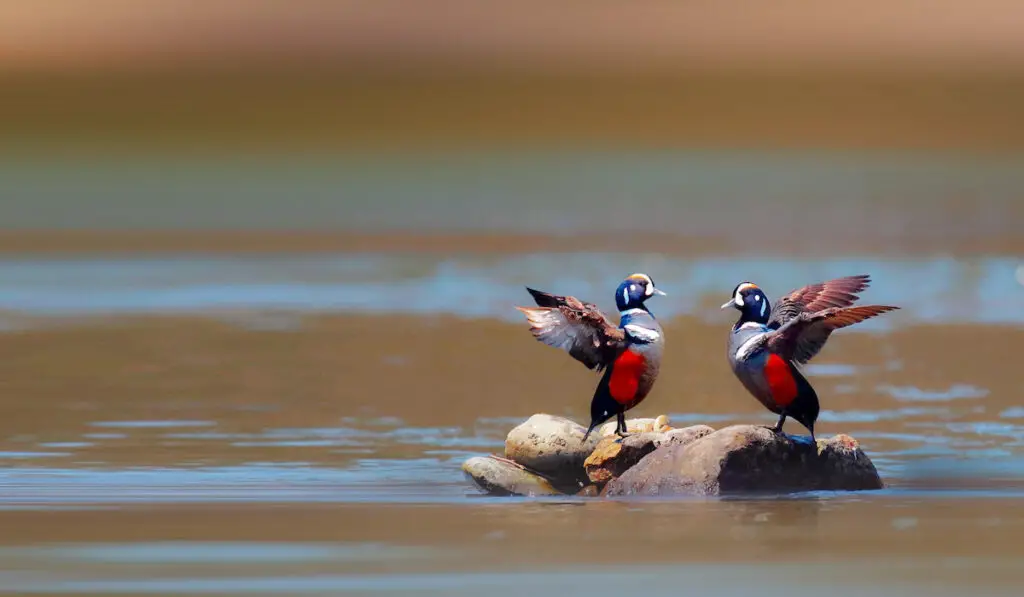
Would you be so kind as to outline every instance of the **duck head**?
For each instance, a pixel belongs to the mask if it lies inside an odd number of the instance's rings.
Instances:
[[[616,291],[616,305],[620,312],[636,308],[644,309],[644,302],[652,296],[667,294],[656,288],[652,278],[646,274],[640,273],[635,273],[626,278],[618,287]]]
[[[734,288],[732,299],[721,306],[722,310],[731,307],[741,311],[740,322],[746,322],[767,323],[771,314],[771,306],[766,295],[757,285],[750,282],[742,282]]]

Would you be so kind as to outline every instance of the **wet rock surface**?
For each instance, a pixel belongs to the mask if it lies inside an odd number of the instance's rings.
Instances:
[[[470,458],[462,466],[463,472],[485,492],[492,495],[544,496],[563,495],[562,491],[556,490],[547,479],[536,473],[528,470],[521,465],[510,460],[491,455]]]
[[[786,493],[816,490],[861,490],[880,489],[883,485],[874,466],[853,438],[842,434],[813,444],[806,438],[793,438],[760,426],[740,425],[725,428],[690,442],[668,442],[652,452],[607,485],[604,494],[610,496],[641,495],[657,496],[676,495],[723,495],[743,493]]]
[[[596,484],[603,484],[620,475],[638,462],[645,456],[656,449],[662,434],[649,432],[629,435],[625,437],[619,437],[614,435],[603,438],[596,448],[585,461],[584,466],[590,481]]]

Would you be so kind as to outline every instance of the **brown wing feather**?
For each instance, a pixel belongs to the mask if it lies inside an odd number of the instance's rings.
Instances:
[[[860,298],[857,294],[867,288],[870,283],[870,275],[863,274],[834,279],[819,283],[808,285],[794,291],[779,299],[775,305],[768,323],[769,327],[777,328],[802,313],[814,313],[830,308],[850,307]]]
[[[853,307],[835,307],[822,310],[815,313],[804,313],[777,330],[770,333],[766,341],[767,349],[772,352],[778,354],[787,360],[802,364],[812,359],[821,349],[833,331],[858,323],[884,313],[898,309],[898,307],[873,305]]]
[[[567,297],[548,293],[528,287],[526,289],[534,299],[537,305],[541,307],[557,307],[566,304]]]
[[[532,333],[536,339],[546,344],[566,351],[590,369],[600,371],[613,361],[625,346],[625,334],[602,313],[595,305],[583,302],[571,296],[558,296],[527,288],[539,306],[535,307],[515,307],[526,315]]]

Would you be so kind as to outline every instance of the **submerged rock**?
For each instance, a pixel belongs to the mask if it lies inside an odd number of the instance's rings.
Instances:
[[[785,493],[815,490],[861,490],[880,489],[883,485],[874,466],[852,437],[841,435],[813,444],[807,439],[796,439],[760,426],[743,425],[725,428],[690,442],[668,442],[646,456],[605,487],[605,495],[722,495],[751,492]]]
[[[596,484],[603,484],[620,475],[638,462],[646,455],[655,450],[662,435],[655,433],[641,433],[629,435],[625,437],[611,436],[603,438],[596,448],[585,461],[584,466],[590,481]]]
[[[586,428],[566,418],[543,414],[535,414],[526,421],[511,430],[505,441],[505,456],[518,463],[549,478],[555,485],[573,494],[589,482],[583,464],[602,438],[593,433],[584,443],[583,438]]]
[[[463,464],[462,469],[469,478],[473,481],[484,491],[492,495],[550,496],[562,494],[543,476],[528,470],[520,464],[507,459],[493,456],[472,457]]]

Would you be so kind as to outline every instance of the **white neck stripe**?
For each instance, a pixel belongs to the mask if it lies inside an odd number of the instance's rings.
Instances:
[[[765,333],[761,333],[753,336],[744,342],[737,350],[735,357],[736,361],[742,361],[749,357],[757,348],[760,348],[760,344],[764,337]]]
[[[620,316],[633,315],[642,313],[646,313],[646,310],[641,308],[631,308],[626,310],[620,311]]]
[[[656,342],[660,337],[660,333],[658,331],[646,328],[636,325],[631,324],[625,326],[624,329],[629,336],[634,339],[644,343]]]

